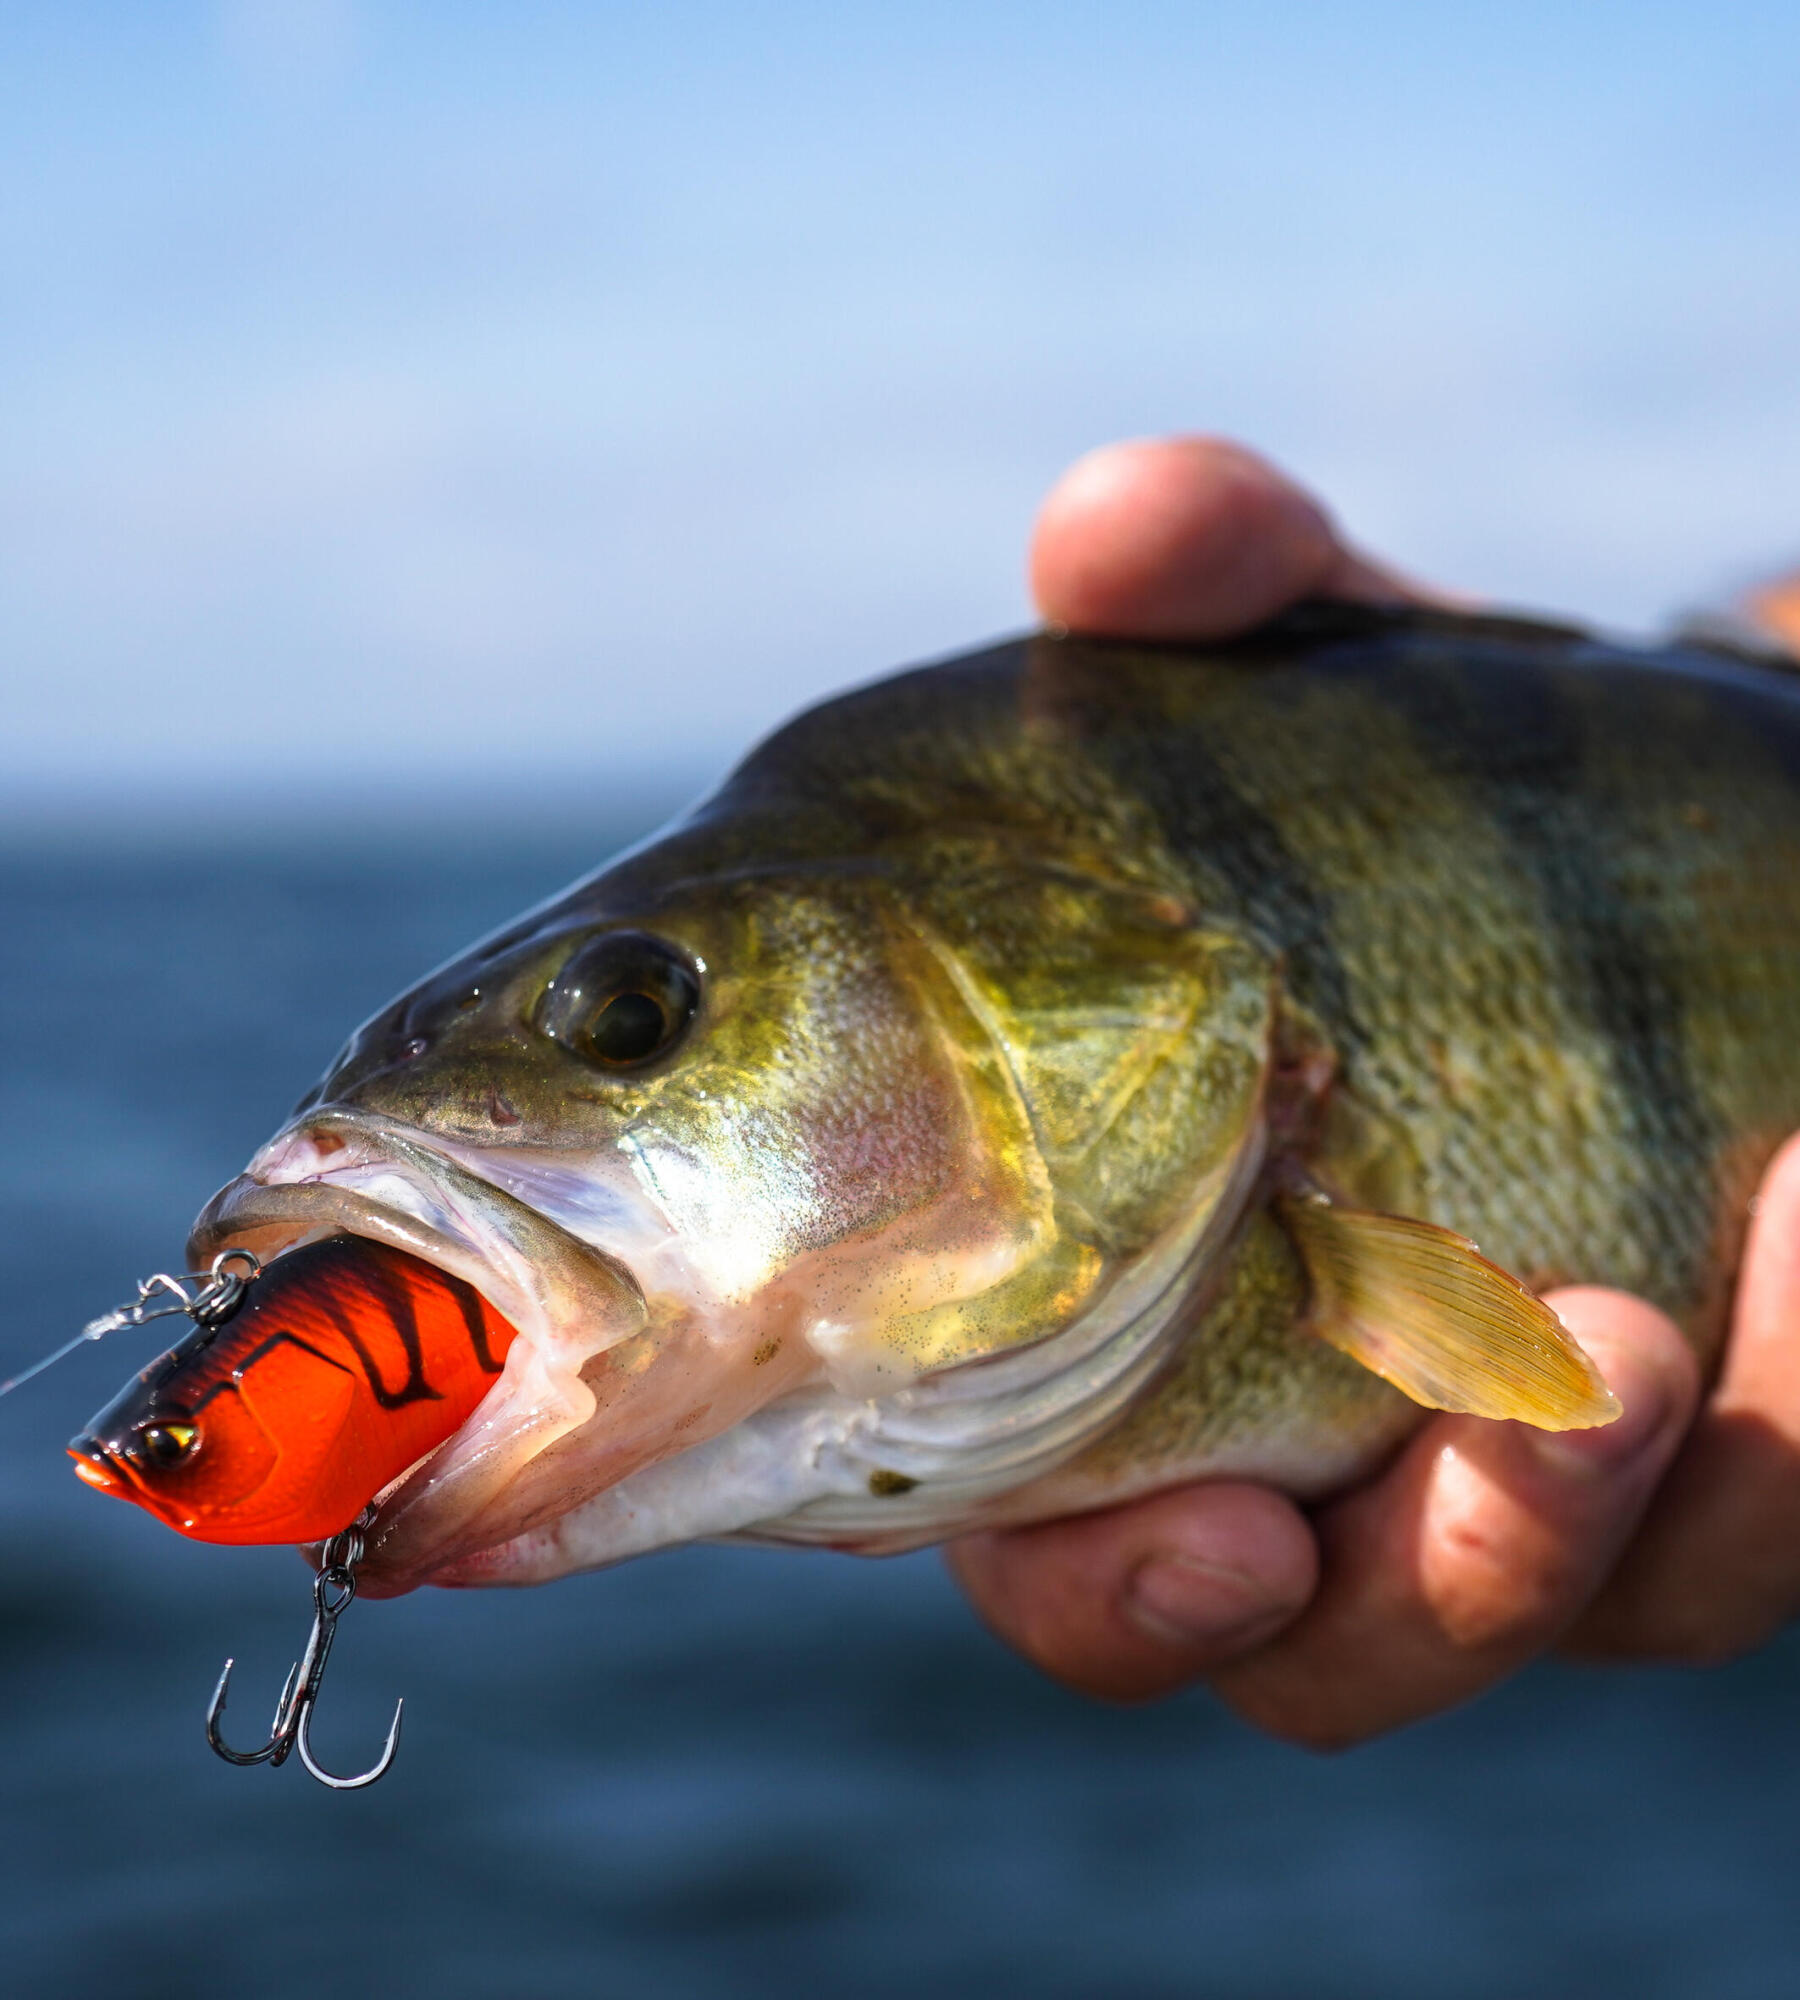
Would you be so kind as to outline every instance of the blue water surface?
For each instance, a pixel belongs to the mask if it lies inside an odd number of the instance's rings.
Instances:
[[[199,1718],[224,1654],[239,1656],[231,1725],[244,1738],[263,1720],[307,1626],[306,1573],[290,1552],[199,1547],[77,1485],[61,1444],[146,1356],[125,1334],[0,1403],[0,1980],[9,1993],[131,1996],[565,1995],[1160,1996],[1765,1996],[1800,1984],[1798,1642],[1714,1674],[1540,1669],[1462,1713],[1330,1761],[1262,1741],[1201,1694],[1131,1713],[1090,1706],[1047,1685],[981,1632],[930,1555],[885,1562],[731,1549],[687,1550],[531,1592],[437,1593],[355,1608],[342,1628],[317,1732],[322,1754],[348,1769],[372,1755],[394,1694],[410,1700],[400,1764],[370,1793],[331,1797],[297,1771],[230,1770],[204,1749]],[[355,1021],[437,959],[604,853],[621,826],[491,833],[393,825],[324,849],[154,838],[37,843],[15,832],[0,858],[1,1373],[10,1372],[178,1256],[190,1214],[278,1121]]]

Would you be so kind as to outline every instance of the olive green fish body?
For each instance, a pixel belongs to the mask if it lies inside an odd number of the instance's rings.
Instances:
[[[750,798],[829,799],[834,843],[906,849],[909,892],[951,932],[978,906],[989,975],[1017,985],[1058,964],[1015,880],[985,895],[964,852],[1112,880],[1148,897],[1167,896],[1267,947],[1306,1057],[1334,1068],[1306,1150],[1318,1176],[1349,1199],[1455,1228],[1536,1288],[1575,1278],[1632,1288],[1674,1312],[1704,1351],[1717,1343],[1750,1193],[1769,1154],[1800,1117],[1800,678],[1776,665],[1694,651],[1653,655],[1526,622],[1318,608],[1221,655],[1045,638],[878,686],[804,718],[745,773]],[[1280,1467],[1303,1488],[1332,1484],[1411,1421],[1399,1397],[1304,1331],[1305,1280],[1273,1237],[1252,1258],[1248,1292],[1214,1304],[1158,1387],[1057,1486],[1098,1500],[1194,1470]]]
[[[298,1121],[203,1218],[196,1247],[291,1242],[308,1200],[333,1187],[332,1227],[354,1229],[432,1149],[629,1273],[644,1312],[584,1350],[574,1307],[543,1306],[540,1333],[496,1279],[522,1335],[480,1449],[456,1441],[386,1509],[393,1580],[527,1581],[703,1532],[899,1547],[971,1524],[1093,1505],[1206,1471],[1245,1471],[1319,1493],[1373,1464],[1416,1418],[1413,1359],[1384,1368],[1379,1338],[1320,1338],[1328,1291],[1353,1322],[1364,1257],[1434,1258],[1505,1319],[1504,1282],[1446,1230],[1534,1290],[1569,1277],[1627,1286],[1669,1308],[1706,1352],[1716,1343],[1755,1175],[1800,1115],[1800,675],[1722,652],[1633,650],[1526,621],[1315,606],[1233,646],[1202,651],[1041,636],[875,684],[808,712],[763,745],[695,816],[431,979],[366,1028]],[[702,998],[665,1049],[608,1069],[606,1034],[559,993],[619,990],[622,938],[681,955]],[[474,1240],[443,1190],[405,1198],[447,1240]],[[1521,1352],[1563,1367],[1540,1323],[1520,1320]]]

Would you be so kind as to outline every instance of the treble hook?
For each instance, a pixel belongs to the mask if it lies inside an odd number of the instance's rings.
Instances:
[[[277,1707],[268,1743],[250,1752],[232,1749],[218,1731],[234,1661],[228,1657],[206,1714],[206,1740],[217,1755],[235,1765],[248,1766],[265,1763],[278,1768],[295,1751],[305,1769],[322,1784],[342,1791],[372,1785],[387,1772],[396,1758],[405,1699],[398,1700],[382,1754],[374,1766],[362,1774],[345,1778],[327,1771],[316,1761],[310,1746],[311,1721],[338,1619],[356,1596],[356,1569],[364,1552],[364,1531],[374,1516],[371,1506],[346,1530],[325,1544],[313,1588],[315,1611],[313,1627],[301,1660],[290,1669]]]

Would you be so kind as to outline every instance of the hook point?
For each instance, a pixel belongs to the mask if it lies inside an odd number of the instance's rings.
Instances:
[[[306,1706],[295,1735],[294,1746],[305,1769],[319,1782],[334,1790],[355,1790],[371,1785],[387,1773],[397,1755],[403,1722],[404,1696],[397,1700],[394,1714],[382,1752],[375,1765],[360,1775],[345,1777],[330,1773],[314,1760],[310,1745],[311,1703]]]

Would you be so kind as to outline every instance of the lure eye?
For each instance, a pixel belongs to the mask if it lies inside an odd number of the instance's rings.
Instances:
[[[134,1441],[136,1452],[158,1468],[169,1468],[183,1461],[195,1447],[199,1435],[197,1427],[187,1424],[172,1423],[146,1425],[136,1432]]]
[[[697,1011],[700,996],[697,976],[688,961],[670,944],[641,932],[612,932],[589,940],[572,955],[550,982],[538,1004],[534,1024],[544,1034],[609,1069],[636,1069],[667,1053],[681,1039]]]

